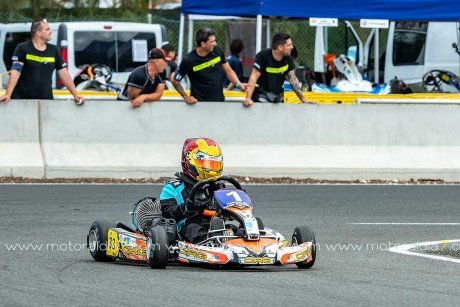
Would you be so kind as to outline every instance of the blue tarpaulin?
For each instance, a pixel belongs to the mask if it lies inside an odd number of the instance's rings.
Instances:
[[[232,1],[228,0],[182,0],[181,14],[195,14],[229,16],[254,17],[258,15],[267,16],[298,18],[307,18],[311,17],[328,18],[336,18],[346,20],[373,19],[387,19],[391,21],[405,20],[434,21],[456,21],[460,20],[460,7],[459,2],[452,0],[367,0],[363,1],[353,0],[342,1],[334,0],[318,0],[314,1],[306,0],[236,0]]]

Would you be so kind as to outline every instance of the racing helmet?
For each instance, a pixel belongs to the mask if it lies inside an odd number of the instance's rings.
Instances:
[[[207,138],[191,138],[185,140],[182,151],[181,162],[183,172],[195,180],[200,181],[221,175],[223,171],[223,157],[221,148],[214,140]]]

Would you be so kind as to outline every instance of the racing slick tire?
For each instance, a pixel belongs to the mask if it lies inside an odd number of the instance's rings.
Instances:
[[[91,227],[87,236],[87,246],[93,259],[97,261],[104,262],[112,262],[116,260],[116,258],[108,256],[106,253],[108,241],[108,229],[116,227],[116,223],[112,221],[108,220],[98,220],[93,222]]]
[[[168,245],[168,237],[165,228],[160,226],[152,228],[150,232],[149,243],[147,247],[148,251],[147,256],[147,261],[150,268],[155,269],[165,269],[168,263],[169,254]]]
[[[316,259],[316,241],[315,236],[313,232],[309,227],[305,226],[300,226],[295,228],[292,238],[292,245],[295,245],[300,244],[306,242],[311,242],[313,243],[312,248],[312,260],[308,262],[307,261],[308,259],[303,262],[296,263],[297,267],[300,269],[307,269],[311,268],[314,264]]]
[[[264,229],[264,225],[262,219],[258,217],[256,217],[256,219],[258,226],[259,230],[263,230]]]

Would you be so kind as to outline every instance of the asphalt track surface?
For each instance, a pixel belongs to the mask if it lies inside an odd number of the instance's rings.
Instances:
[[[161,186],[153,185],[0,185],[0,306],[19,305],[58,306],[70,305],[101,306],[113,305],[242,306],[371,305],[421,305],[428,306],[459,305],[460,264],[452,262],[394,253],[387,250],[392,246],[419,242],[460,239],[460,207],[460,186],[433,185],[423,186],[361,185],[245,186],[253,201],[255,214],[261,217],[266,225],[278,230],[290,238],[295,227],[306,224],[314,230],[319,246],[318,256],[314,267],[308,270],[300,270],[295,266],[256,267],[232,270],[224,270],[172,265],[165,270],[152,270],[145,265],[134,265],[123,263],[100,263],[93,261],[85,247],[86,235],[93,220],[100,218],[126,219],[133,203],[144,196],[159,194]],[[383,224],[379,223],[421,223],[417,224]]]

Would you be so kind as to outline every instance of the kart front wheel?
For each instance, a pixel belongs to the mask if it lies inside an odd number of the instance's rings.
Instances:
[[[264,225],[262,219],[258,217],[256,217],[256,219],[258,226],[259,230],[263,230],[264,229]]]
[[[148,251],[147,258],[148,265],[153,269],[165,269],[167,265],[168,261],[169,254],[168,245],[168,239],[167,234],[165,228],[160,226],[155,227],[151,228],[149,240],[149,243],[147,247]]]
[[[91,227],[87,236],[87,245],[91,255],[94,260],[104,262],[111,262],[116,260],[116,258],[107,256],[106,251],[107,249],[108,229],[116,227],[115,222],[107,220],[99,220],[94,222],[93,222]]]
[[[310,260],[308,259],[302,262],[296,263],[297,267],[300,269],[307,269],[311,268],[314,264],[316,259],[316,241],[315,236],[313,232],[309,227],[305,226],[301,226],[295,228],[292,238],[292,245],[298,245],[305,242],[313,242],[311,254],[312,259]]]

